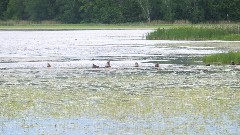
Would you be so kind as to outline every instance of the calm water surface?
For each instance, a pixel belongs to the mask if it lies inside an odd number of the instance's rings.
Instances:
[[[83,30],[79,31],[0,31],[0,111],[0,134],[117,134],[236,134],[240,134],[240,66],[204,66],[201,60],[204,55],[228,51],[229,48],[217,46],[237,44],[238,46],[240,43],[222,42],[216,41],[206,42],[184,41],[151,41],[145,40],[145,35],[153,30]],[[111,60],[111,68],[92,69],[92,63],[104,67],[107,60]],[[140,67],[134,68],[135,61],[139,63]],[[160,68],[153,68],[156,63],[160,64]],[[51,64],[52,68],[47,68],[47,63]]]

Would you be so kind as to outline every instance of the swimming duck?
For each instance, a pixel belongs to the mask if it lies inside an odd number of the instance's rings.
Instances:
[[[105,66],[106,68],[110,68],[111,67],[110,62],[110,60],[108,60]]]
[[[155,67],[159,67],[159,66],[158,62],[156,65],[155,63]]]
[[[136,62],[134,67],[139,67],[139,64]]]
[[[92,68],[99,68],[99,66],[98,66],[94,64],[93,63]]]
[[[50,63],[47,63],[47,67],[51,67]]]

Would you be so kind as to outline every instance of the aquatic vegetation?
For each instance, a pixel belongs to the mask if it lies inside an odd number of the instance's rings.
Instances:
[[[210,63],[225,64],[239,64],[240,62],[240,52],[229,52],[227,53],[222,53],[214,54],[203,57],[203,62],[206,63]]]
[[[72,119],[75,119],[70,123],[75,125],[71,132],[79,133],[79,130],[84,131],[92,129],[81,129],[80,127],[85,124],[95,129],[100,128],[104,125],[116,126],[117,128],[111,127],[111,131],[121,130],[120,133],[129,132],[136,133],[133,128],[128,128],[132,125],[136,126],[140,132],[147,130],[154,133],[182,133],[183,131],[179,130],[171,131],[172,128],[182,128],[185,132],[189,126],[187,123],[191,123],[192,132],[198,132],[203,134],[207,132],[206,130],[199,130],[199,128],[206,128],[208,125],[213,126],[218,125],[223,129],[227,129],[223,132],[230,133],[229,128],[236,128],[235,122],[239,122],[239,118],[235,109],[239,107],[239,101],[240,91],[229,88],[212,89],[196,88],[161,88],[161,82],[171,84],[166,78],[170,76],[157,77],[141,75],[123,76],[107,76],[103,77],[99,76],[95,77],[85,76],[74,78],[70,78],[64,81],[59,81],[60,87],[55,87],[44,90],[44,86],[37,87],[31,86],[15,86],[6,89],[6,86],[0,86],[0,94],[3,95],[0,100],[1,109],[0,118],[12,119],[16,119],[24,126],[20,128],[15,124],[3,126],[3,131],[8,128],[13,129],[21,129],[25,132],[34,131],[46,127],[46,131],[53,129],[59,130],[63,129],[68,130],[67,126]],[[224,113],[228,117],[215,124],[215,120],[221,118]],[[48,83],[53,84],[58,80],[53,78]],[[47,117],[47,123],[43,123],[39,120]],[[72,88],[65,88],[63,86],[73,84]],[[95,125],[95,123],[101,121],[101,124]],[[107,130],[101,132],[106,133],[111,132]],[[231,126],[225,124],[226,122],[232,124]],[[57,133],[55,130],[51,133]],[[39,130],[35,132],[41,133]],[[11,105],[8,103],[15,103]],[[2,121],[6,124],[8,122]],[[67,125],[62,127],[60,125]],[[158,130],[159,128],[165,130]]]
[[[208,134],[210,129],[212,134],[237,134],[239,130],[239,104],[240,90],[239,78],[240,71],[235,69],[235,66],[206,66],[200,65],[202,56],[225,51],[224,49],[215,48],[215,44],[235,48],[240,43],[210,42],[186,42],[177,41],[173,44],[167,40],[165,47],[156,45],[159,41],[153,41],[145,40],[142,35],[153,30],[101,30],[97,31],[87,30],[85,31],[60,31],[26,32],[2,32],[2,42],[0,70],[0,134],[117,134]],[[104,67],[107,60],[111,60],[111,68],[93,68],[97,66]],[[135,61],[139,64],[139,68],[134,68]],[[51,68],[46,67],[47,62],[51,63]],[[154,66],[157,62],[159,65]]]
[[[207,26],[205,27],[201,26],[197,27],[182,27],[166,29],[157,29],[157,30],[153,32],[148,34],[146,38],[149,40],[222,40],[239,41],[240,39],[240,26],[239,26],[235,25],[237,26],[227,27],[217,27],[215,26],[211,27]]]

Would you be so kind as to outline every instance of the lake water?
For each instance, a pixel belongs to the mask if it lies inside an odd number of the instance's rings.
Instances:
[[[155,41],[145,40],[145,36],[153,30],[77,30],[73,31],[0,31],[0,134],[120,134],[236,134],[240,134],[240,66],[216,66],[218,65],[205,66],[201,59],[206,55],[239,49],[240,42],[208,41]],[[112,68],[103,68],[109,59],[111,63]],[[101,66],[97,69],[93,69],[92,64]],[[159,68],[153,67],[157,63],[161,64]],[[139,62],[139,67],[134,67],[135,62]],[[52,64],[50,68],[46,67],[48,63]]]

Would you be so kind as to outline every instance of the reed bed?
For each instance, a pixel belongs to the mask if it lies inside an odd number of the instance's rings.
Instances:
[[[240,51],[236,52],[232,52],[224,53],[215,54],[203,57],[203,62],[205,63],[209,63],[207,64],[211,63],[224,64],[240,64]]]
[[[147,37],[148,40],[223,40],[236,41],[240,41],[240,26],[238,25],[233,25],[225,26],[221,25],[217,26],[210,26],[206,25],[208,26],[199,26],[185,27],[181,27],[169,29],[157,29],[157,30],[153,32],[148,34]]]

